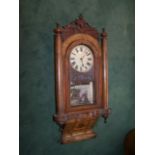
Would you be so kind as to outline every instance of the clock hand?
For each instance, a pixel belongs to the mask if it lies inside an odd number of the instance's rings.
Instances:
[[[80,59],[82,63],[82,68],[84,66],[83,59],[83,57],[80,58]]]

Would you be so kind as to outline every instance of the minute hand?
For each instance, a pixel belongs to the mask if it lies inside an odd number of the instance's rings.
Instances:
[[[83,57],[80,58],[80,59],[82,63],[82,66],[84,66],[83,59]]]

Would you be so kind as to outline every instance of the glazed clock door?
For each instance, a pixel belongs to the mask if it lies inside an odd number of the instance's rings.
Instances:
[[[88,105],[94,104],[95,97],[94,96],[95,91],[94,90],[94,57],[92,49],[86,45],[82,44],[76,46],[71,49],[69,57],[70,75],[70,94],[69,92],[70,98],[70,104],[71,106]]]

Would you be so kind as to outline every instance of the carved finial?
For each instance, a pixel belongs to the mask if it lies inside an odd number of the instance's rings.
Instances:
[[[60,33],[61,32],[61,28],[59,23],[56,23],[56,29],[54,29],[55,34],[56,33]]]
[[[106,34],[105,28],[102,28],[102,32],[101,36],[106,37],[107,37],[107,32]]]
[[[56,27],[59,28],[60,28],[60,24],[58,23],[56,23]]]
[[[105,28],[102,28],[102,32],[105,32]]]
[[[80,20],[81,18],[82,20],[83,16],[80,12],[79,17]]]
[[[111,108],[108,108],[103,111],[104,122],[106,123],[107,121],[107,119],[109,115],[111,112]]]

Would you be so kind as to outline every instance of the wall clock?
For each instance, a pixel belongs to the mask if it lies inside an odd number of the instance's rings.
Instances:
[[[107,48],[107,33],[104,31],[100,34],[84,20],[81,14],[78,19],[77,19],[65,26],[60,26],[59,23],[54,31],[55,35],[54,37],[55,45],[55,63],[56,85],[56,113],[53,118],[59,125],[61,129],[61,143],[65,144],[83,140],[95,137],[96,133],[92,129],[97,120],[99,116],[103,116],[106,121],[110,112],[108,105],[108,71]]]

